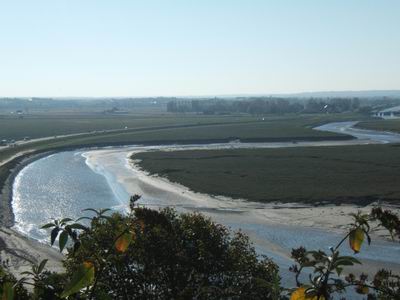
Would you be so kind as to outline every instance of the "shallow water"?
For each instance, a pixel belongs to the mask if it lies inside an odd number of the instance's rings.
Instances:
[[[379,143],[400,143],[400,134],[392,132],[379,131],[363,129],[352,127],[358,123],[357,121],[350,121],[348,122],[337,122],[325,124],[314,129],[316,130],[333,132],[336,133],[347,134],[357,138],[359,140],[370,140]]]
[[[13,209],[15,217],[15,228],[25,234],[36,239],[41,240],[47,239],[48,234],[45,230],[41,230],[40,226],[51,221],[52,218],[76,217],[81,215],[83,209],[90,207],[94,208],[107,207],[111,207],[120,205],[118,198],[106,180],[106,174],[102,176],[92,171],[86,164],[81,152],[65,152],[54,154],[31,163],[18,174],[13,185]]]

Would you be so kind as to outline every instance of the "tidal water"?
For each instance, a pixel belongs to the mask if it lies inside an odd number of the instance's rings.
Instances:
[[[13,187],[13,209],[15,217],[15,228],[33,238],[40,240],[48,240],[48,233],[44,230],[40,229],[41,225],[48,223],[53,219],[58,219],[68,217],[76,218],[82,215],[82,210],[88,208],[97,208],[112,207],[117,209],[122,205],[119,196],[120,190],[117,186],[111,187],[107,181],[106,172],[103,176],[95,172],[85,163],[86,159],[79,150],[78,152],[65,152],[54,154],[36,161],[28,165],[17,175]]]

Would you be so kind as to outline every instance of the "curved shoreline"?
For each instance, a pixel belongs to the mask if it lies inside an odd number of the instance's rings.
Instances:
[[[293,137],[289,138],[285,137],[279,138],[251,138],[238,141],[231,138],[218,139],[186,140],[164,140],[140,142],[136,146],[157,146],[180,145],[185,146],[196,145],[225,144],[234,146],[239,144],[246,145],[266,143],[271,144],[276,144],[276,147],[297,147],[320,146],[362,145],[376,143],[392,143],[397,139],[400,143],[400,134],[394,133],[387,134],[395,136],[394,140],[384,141],[379,130],[374,133],[378,138],[375,140],[366,138],[367,135],[374,131],[359,129],[354,127],[359,121],[347,121],[345,122],[336,122],[323,124],[313,128],[313,130],[331,132],[338,134],[337,136],[315,137]],[[122,142],[122,143],[87,144],[83,144],[76,146],[65,146],[63,147],[37,151],[33,149],[32,152],[22,153],[4,164],[10,164],[9,175],[3,182],[0,181],[0,225],[9,228],[14,225],[14,215],[12,207],[13,189],[14,180],[18,173],[26,166],[34,161],[55,153],[66,151],[91,150],[102,149],[110,147],[122,147],[135,146],[133,143]]]
[[[47,152],[35,153],[37,154],[31,153],[26,154],[17,157],[13,160],[6,164],[11,164],[9,171],[10,172],[8,176],[3,183],[3,185],[0,194],[0,225],[10,228],[14,225],[14,215],[12,207],[13,195],[13,186],[15,178],[21,170],[31,163],[39,159],[43,158],[52,154],[56,153],[56,151],[45,151]]]
[[[3,261],[9,261],[9,270],[17,279],[21,278],[21,273],[25,271],[31,271],[32,264],[37,264],[44,259],[49,259],[46,268],[52,272],[63,272],[64,268],[62,264],[63,255],[53,248],[19,232],[13,229],[14,223],[14,214],[12,206],[13,196],[13,185],[15,178],[23,168],[37,160],[49,156],[57,151],[47,151],[39,153],[28,153],[17,157],[10,161],[11,166],[9,175],[3,183],[0,195],[0,256]]]
[[[8,177],[2,181],[0,178],[0,225],[10,229],[14,224],[14,216],[12,208],[12,194],[14,179],[23,168],[29,164],[37,160],[52,154],[66,151],[91,150],[101,149],[111,147],[123,147],[136,146],[131,142],[124,142],[120,143],[99,143],[94,145],[90,144],[82,144],[78,146],[67,146],[54,149],[40,150],[39,151],[33,150],[25,153],[23,152],[16,154],[16,156],[2,165],[11,165],[8,169],[9,173]],[[327,142],[356,141],[357,139],[349,135],[342,135],[344,136],[320,137],[273,138],[243,139],[241,142],[245,144],[249,143],[276,143],[319,142]],[[222,139],[180,140],[164,140],[141,142],[136,145],[143,146],[150,146],[183,145],[190,145],[194,144],[203,145],[225,143],[231,142],[232,138],[226,138]]]

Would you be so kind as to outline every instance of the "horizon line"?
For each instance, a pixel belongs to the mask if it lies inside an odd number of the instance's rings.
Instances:
[[[318,94],[341,93],[341,94],[348,93],[400,93],[400,89],[368,89],[364,90],[330,90],[308,91],[294,92],[272,93],[237,93],[214,94],[180,95],[139,95],[135,96],[131,95],[123,96],[62,96],[31,96],[33,95],[25,96],[0,96],[1,99],[6,98],[64,98],[68,99],[81,98],[88,98],[92,99],[101,98],[163,98],[182,98],[221,97],[261,97],[284,96],[297,96],[313,94]]]

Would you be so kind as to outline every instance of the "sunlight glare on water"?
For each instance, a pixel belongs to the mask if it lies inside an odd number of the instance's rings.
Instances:
[[[48,223],[53,218],[63,218],[68,217],[75,218],[82,215],[82,210],[88,208],[101,208],[118,206],[121,203],[108,184],[105,177],[95,173],[85,164],[85,159],[80,152],[62,152],[36,161],[30,164],[19,173],[16,178],[13,187],[13,208],[15,216],[15,225],[16,229],[36,239],[42,240],[48,238],[48,233],[44,230],[39,229],[40,224]]]

